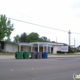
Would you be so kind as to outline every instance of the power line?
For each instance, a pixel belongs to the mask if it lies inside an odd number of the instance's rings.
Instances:
[[[7,18],[17,21],[29,24],[38,26],[46,28],[55,30],[65,32],[69,33],[67,32],[69,31],[58,29],[54,28],[42,25],[29,22],[28,22],[21,20],[8,17]],[[80,35],[80,33],[72,32],[71,33]]]
[[[49,27],[47,26],[45,26],[33,23],[20,20],[8,17],[7,18],[17,21],[30,24],[38,26],[47,28],[56,30],[65,32],[69,32],[67,31],[58,29]]]
[[[22,13],[12,10],[7,8],[7,10],[5,7],[4,9],[9,11],[12,12],[22,15],[26,17],[28,17],[38,20],[43,21],[45,20],[43,20],[36,18],[33,17]],[[45,21],[45,22],[46,22],[47,21]]]

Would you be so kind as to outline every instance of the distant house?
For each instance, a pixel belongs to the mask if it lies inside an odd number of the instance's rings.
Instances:
[[[18,51],[18,45],[14,42],[8,42],[0,41],[0,51],[7,52],[14,52]]]
[[[0,41],[0,51],[7,52],[11,52],[22,51],[26,51],[33,52],[31,51],[43,52],[47,52],[56,54],[58,50],[59,52],[61,50],[61,46],[62,46],[65,44],[63,43],[49,42],[34,42],[30,43],[20,42],[8,42]]]
[[[76,48],[79,50],[80,50],[80,45]]]

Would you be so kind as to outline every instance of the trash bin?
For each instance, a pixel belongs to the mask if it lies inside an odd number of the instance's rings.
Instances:
[[[17,59],[18,52],[15,52],[15,58]]]
[[[29,52],[23,52],[23,58],[25,59],[29,59]]]
[[[37,52],[31,52],[31,59],[37,59]]]
[[[43,52],[42,54],[42,58],[46,58],[44,59],[48,58],[48,52]]]
[[[37,52],[37,59],[42,59],[42,53],[41,52]]]
[[[23,53],[21,52],[16,52],[15,54],[15,58],[18,59],[22,59],[23,57]]]

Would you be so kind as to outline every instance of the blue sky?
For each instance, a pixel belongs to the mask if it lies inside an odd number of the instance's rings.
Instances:
[[[80,28],[80,0],[0,0],[0,13],[2,14],[6,14],[7,17],[9,17],[25,21],[38,24],[50,27],[59,29],[68,31],[71,30],[71,32],[75,32],[80,33],[79,26]],[[40,36],[45,36],[52,40],[52,41],[56,41],[56,37],[57,37],[57,41],[60,42],[68,43],[68,33],[64,32],[62,32],[58,31],[45,28],[42,28],[42,27],[29,24],[19,22],[12,20],[10,21],[14,24],[14,28],[15,28],[11,35],[11,39],[13,40],[13,38],[16,34],[20,34],[19,35],[23,32],[25,32],[29,34],[31,32],[36,32],[40,34]],[[74,36],[75,38],[76,44],[77,45],[75,46],[80,45],[80,35],[72,34],[71,35],[71,43],[73,46],[74,42]]]

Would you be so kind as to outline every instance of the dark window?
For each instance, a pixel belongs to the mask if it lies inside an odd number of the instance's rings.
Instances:
[[[35,47],[35,51],[38,52],[38,47]]]

